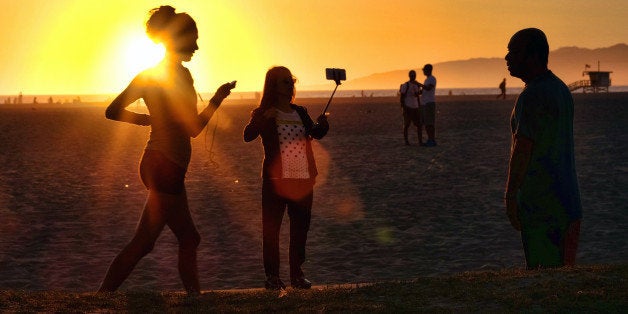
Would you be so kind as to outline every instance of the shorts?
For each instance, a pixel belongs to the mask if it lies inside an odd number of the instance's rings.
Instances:
[[[420,126],[420,113],[419,108],[411,108],[407,107],[403,106],[404,125],[409,125],[410,121],[416,126]]]
[[[578,245],[580,228],[580,220],[568,223],[566,226],[540,226],[533,228],[524,228],[521,233],[527,267],[529,269],[558,267],[565,266],[574,266],[575,262]]]
[[[143,183],[148,190],[155,190],[159,192],[170,194],[181,194],[184,190],[184,182],[186,170],[169,159],[162,152],[147,149],[145,150],[140,163],[140,176]]]
[[[431,103],[426,103],[425,105],[421,105],[421,119],[422,124],[431,126],[435,125],[435,116],[436,112],[435,107],[435,103],[433,102],[429,102]]]

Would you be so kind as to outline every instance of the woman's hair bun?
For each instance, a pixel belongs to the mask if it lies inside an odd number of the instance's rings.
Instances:
[[[151,9],[149,12],[150,16],[146,23],[146,32],[153,41],[160,42],[164,39],[161,36],[162,32],[168,29],[168,26],[173,19],[176,15],[175,10],[172,6],[166,5],[168,6],[161,6],[158,8]]]

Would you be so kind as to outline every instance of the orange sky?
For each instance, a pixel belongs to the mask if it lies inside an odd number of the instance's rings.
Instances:
[[[187,65],[193,73],[197,90],[203,92],[212,91],[222,82],[238,80],[238,91],[261,90],[265,71],[272,65],[287,65],[299,79],[298,87],[326,83],[323,72],[326,67],[346,67],[348,79],[386,71],[419,67],[423,64],[480,57],[503,57],[509,37],[523,27],[539,27],[547,33],[551,50],[564,46],[591,48],[607,47],[622,42],[628,42],[628,6],[624,0],[586,1],[580,0],[560,1],[420,0],[319,0],[187,0],[168,2],[180,11],[189,13],[198,23],[200,49]],[[0,94],[84,94],[120,92],[137,72],[159,60],[159,49],[144,36],[144,24],[148,10],[166,2],[146,0],[0,0],[0,63]]]

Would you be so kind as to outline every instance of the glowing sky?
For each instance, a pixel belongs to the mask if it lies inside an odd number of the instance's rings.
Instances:
[[[527,27],[539,27],[545,31],[550,41],[550,50],[565,46],[592,48],[607,47],[628,40],[628,3],[624,0],[589,1],[583,0],[534,0],[530,1],[490,0],[361,0],[197,0],[167,1],[139,0],[0,0],[0,94],[73,94],[116,93],[122,90],[138,71],[157,61],[160,50],[144,36],[144,23],[149,9],[168,3],[181,12],[188,12],[198,23],[200,49],[187,65],[193,73],[197,91],[213,91],[220,83],[238,79],[238,91],[261,90],[265,71],[272,65],[287,65],[298,78],[301,86],[324,84],[324,67],[346,67],[348,79],[386,71],[419,67],[423,64],[480,57],[504,57],[508,40],[515,31]]]

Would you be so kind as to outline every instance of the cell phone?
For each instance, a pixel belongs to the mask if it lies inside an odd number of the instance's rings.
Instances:
[[[335,68],[326,68],[326,79],[329,80],[334,80],[338,85],[340,81],[346,80],[346,73],[345,69]]]
[[[233,80],[235,81],[230,82],[231,88],[235,88],[237,81],[238,80]]]

